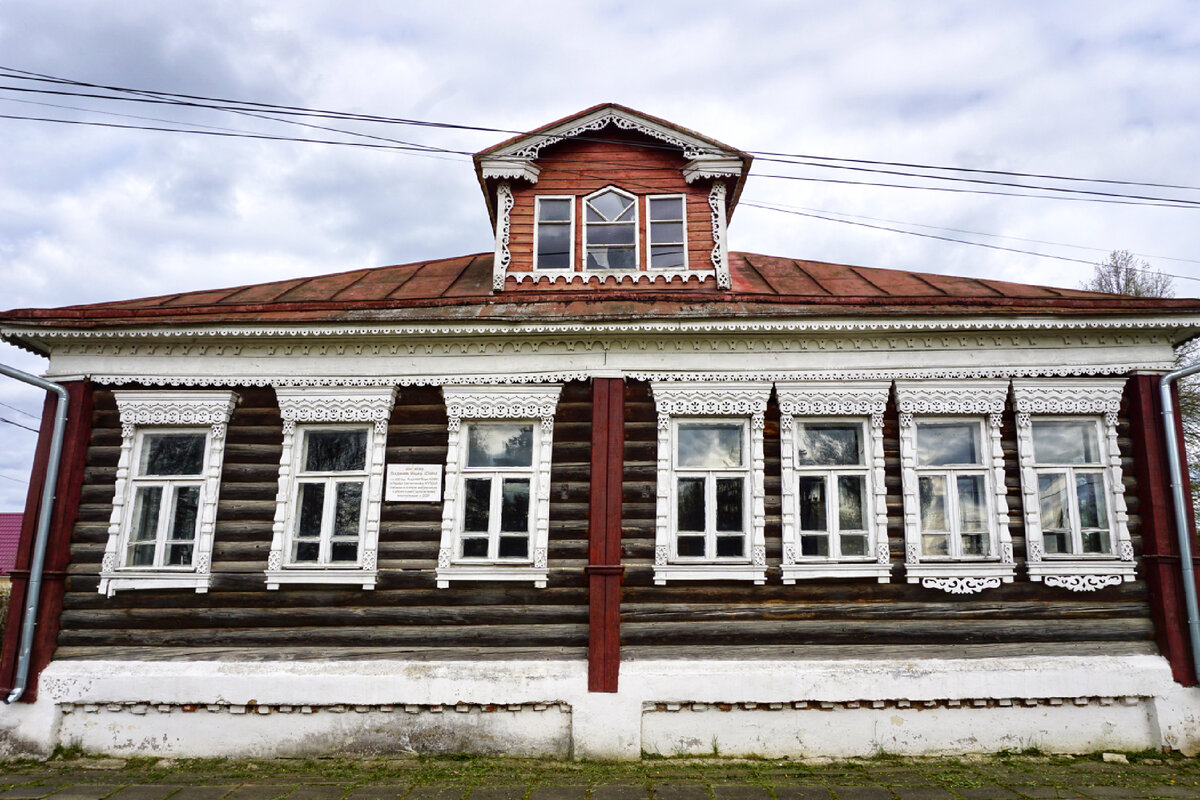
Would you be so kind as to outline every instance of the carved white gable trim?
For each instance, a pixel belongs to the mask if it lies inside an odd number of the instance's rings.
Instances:
[[[1125,379],[1013,380],[1012,391],[1018,422],[1017,435],[1026,538],[1028,545],[1027,566],[1031,580],[1077,592],[1095,590],[1135,579],[1136,565],[1129,529],[1117,428],[1118,417]],[[1102,432],[1099,441],[1101,463],[1105,464],[1110,537],[1114,551],[1106,555],[1058,556],[1046,553],[1043,538],[1032,421],[1040,416],[1071,416],[1098,421]]]
[[[727,290],[731,288],[731,280],[726,230],[727,208],[727,193],[725,185],[720,182],[715,182],[710,191],[708,201],[710,207],[712,220],[712,232],[714,244],[711,254],[711,258],[717,278],[718,287]]]
[[[1012,582],[1015,571],[1014,555],[1009,524],[1004,458],[1001,440],[1001,424],[1009,386],[1008,381],[984,380],[933,380],[929,381],[896,381],[895,393],[900,419],[900,445],[906,553],[906,575],[908,582],[953,593],[972,593]],[[916,446],[916,425],[913,416],[957,416],[985,420],[983,468],[987,471],[992,495],[989,504],[989,525],[994,537],[989,546],[994,550],[989,557],[933,560],[922,558]]]
[[[770,383],[742,382],[681,384],[651,383],[658,418],[656,511],[655,584],[664,586],[668,580],[749,580],[762,585],[766,579],[764,458],[764,435],[765,413],[772,387]],[[750,522],[747,540],[749,547],[744,563],[672,563],[670,555],[675,534],[674,511],[671,506],[672,488],[674,482],[673,463],[672,420],[680,417],[711,418],[738,418],[749,421],[749,482]]]
[[[776,383],[776,390],[781,416],[780,420],[783,558],[781,567],[784,584],[794,584],[797,579],[818,578],[872,577],[881,583],[889,582],[891,569],[890,551],[887,538],[887,514],[883,440],[883,420],[891,383],[887,382],[814,381],[802,383]],[[796,417],[835,418],[840,421],[868,421],[868,438],[864,443],[868,501],[868,554],[862,558],[816,559],[802,557],[798,522],[799,500],[797,496]]]
[[[533,582],[536,588],[546,588],[548,577],[549,506],[554,417],[562,386],[557,384],[531,386],[509,385],[474,386],[464,385],[442,387],[448,421],[448,439],[442,524],[437,573],[437,588],[448,588],[451,581],[516,581]],[[462,422],[468,420],[534,420],[533,467],[530,490],[531,514],[530,558],[528,563],[481,563],[476,560],[465,562],[456,557],[463,518],[462,499],[463,453]]]
[[[359,584],[364,589],[374,589],[377,579],[377,556],[388,423],[397,393],[396,386],[337,386],[316,388],[304,386],[276,385],[275,391],[283,422],[283,438],[272,540],[266,572],[267,588],[274,590],[285,584]],[[369,424],[367,450],[366,513],[359,541],[359,564],[351,566],[334,566],[292,565],[288,563],[291,533],[295,526],[297,488],[295,479],[299,456],[297,425],[354,424]]]
[[[198,593],[206,593],[211,583],[211,559],[227,425],[238,398],[232,391],[151,391],[114,391],[122,429],[122,441],[117,470],[113,502],[98,591],[109,596],[125,589],[192,588]],[[136,438],[139,430],[147,427],[184,428],[206,427],[206,448],[198,512],[199,522],[192,566],[151,569],[122,566],[129,531],[132,525],[133,461]]]
[[[739,179],[744,171],[744,165],[740,158],[715,155],[696,157],[686,165],[683,171],[685,181],[690,184],[702,180]]]
[[[514,206],[515,200],[508,181],[502,181],[497,188],[497,206],[495,240],[495,250],[493,266],[493,290],[498,291],[503,289],[505,278],[508,268],[511,264],[511,253],[509,248],[511,231],[511,212]]]

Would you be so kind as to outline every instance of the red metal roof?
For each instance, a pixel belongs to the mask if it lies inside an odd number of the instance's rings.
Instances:
[[[21,531],[22,513],[0,513],[0,574],[6,574],[15,566],[17,550]]]
[[[181,293],[117,302],[0,312],[0,322],[85,328],[213,323],[376,321],[557,320],[609,320],[678,317],[880,316],[979,313],[1006,315],[1036,313],[1074,314],[1200,313],[1200,299],[1141,298],[944,275],[844,265],[742,253],[730,253],[732,290],[719,290],[710,276],[703,284],[671,282],[520,283],[510,278],[502,292],[492,292],[492,254],[481,254],[214,290]]]

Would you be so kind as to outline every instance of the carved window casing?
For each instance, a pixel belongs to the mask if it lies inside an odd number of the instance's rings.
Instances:
[[[890,553],[887,538],[886,490],[884,477],[883,417],[891,382],[814,382],[776,384],[781,416],[780,425],[782,488],[782,575],[784,584],[793,584],[798,579],[830,577],[874,577],[881,583],[890,581]]]
[[[213,539],[227,424],[237,398],[232,391],[175,392],[169,391],[115,391],[115,397],[122,426],[122,442],[105,553],[102,558],[99,592],[110,596],[119,590],[185,587],[204,594],[210,586]]]
[[[930,381],[896,381],[896,397],[900,418],[900,448],[903,485],[906,575],[908,582],[957,594],[973,593],[1012,582],[1015,569],[1006,496],[1001,430],[1008,381]]]
[[[1027,566],[1031,580],[1075,591],[1090,591],[1134,580],[1136,566],[1129,530],[1116,425],[1125,379],[1052,380],[1014,380],[1013,385],[1027,548]]]
[[[377,579],[378,543],[388,422],[396,396],[396,387],[314,387],[275,386],[283,424],[283,438],[272,540],[266,575],[268,589],[277,589],[284,584],[359,584],[364,589],[374,589]]]
[[[669,580],[750,580],[762,585],[766,579],[764,484],[764,417],[771,390],[770,383],[657,383],[651,383],[658,419],[658,468],[656,511],[655,583],[662,586]]]
[[[548,581],[549,495],[554,416],[562,385],[539,386],[443,386],[449,429],[441,542],[438,556],[437,587],[446,588],[455,580],[525,581],[543,589]]]

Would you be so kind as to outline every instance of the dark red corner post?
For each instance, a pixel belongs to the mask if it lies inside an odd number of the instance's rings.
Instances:
[[[1192,663],[1179,548],[1176,531],[1165,438],[1162,427],[1160,388],[1161,377],[1157,375],[1135,375],[1128,383],[1126,393],[1131,423],[1131,434],[1146,577],[1158,646],[1171,665],[1174,680],[1186,686],[1196,685],[1197,680]],[[1186,465],[1181,422],[1177,414],[1176,419],[1181,462]],[[1186,468],[1182,471],[1185,495],[1190,497],[1190,480]],[[1189,530],[1195,530],[1190,502],[1187,509]],[[1193,563],[1200,567],[1200,559],[1193,554]]]
[[[623,569],[621,563],[622,500],[624,449],[624,380],[617,378],[594,378],[593,386],[592,441],[589,516],[589,562],[587,567],[589,608],[588,691],[593,692],[617,692],[620,656],[619,650],[620,600]]]
[[[36,701],[38,676],[51,659],[55,647],[63,601],[71,535],[78,514],[87,448],[91,432],[93,391],[89,381],[62,382],[68,393],[67,417],[55,498],[50,525],[28,683],[22,702]],[[11,572],[11,593],[0,657],[0,688],[6,696],[15,681],[17,657],[30,574],[30,565],[39,514],[57,402],[57,395],[48,393],[44,406],[41,425],[24,513],[15,567]]]

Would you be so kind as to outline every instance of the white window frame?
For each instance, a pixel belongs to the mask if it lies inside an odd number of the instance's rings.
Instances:
[[[1128,523],[1117,431],[1118,416],[1125,379],[1074,379],[1014,380],[1012,388],[1017,418],[1017,434],[1027,549],[1027,566],[1031,580],[1074,591],[1092,591],[1134,580],[1136,564]],[[1049,554],[1045,552],[1041,522],[1038,474],[1070,472],[1080,468],[1087,472],[1100,472],[1104,478],[1111,552],[1099,554]],[[1040,419],[1091,422],[1096,425],[1099,462],[1083,465],[1040,465],[1036,459],[1033,436],[1033,422]],[[1072,512],[1072,538],[1077,540],[1080,534],[1077,514]]]
[[[643,262],[641,257],[640,212],[638,196],[616,186],[610,184],[582,198],[580,213],[583,227],[581,268],[583,272],[598,275],[612,274],[619,275],[639,271]],[[631,224],[633,228],[634,266],[630,269],[588,268],[589,230],[590,226],[611,226]],[[588,222],[587,205],[593,199],[611,191],[630,200],[633,216],[632,222]]]
[[[657,272],[683,271],[689,268],[688,234],[687,217],[687,196],[683,194],[662,194],[660,195],[646,195],[645,200],[646,238],[645,259],[646,269]],[[666,200],[668,199],[677,199],[681,201],[682,215],[681,219],[683,238],[681,243],[683,262],[681,266],[669,267],[655,267],[652,263],[652,258],[654,245],[652,233],[656,221],[652,220],[650,209],[652,200]],[[659,224],[673,221],[658,221]]]
[[[776,383],[776,390],[781,413],[780,428],[782,500],[782,537],[783,553],[781,569],[784,584],[794,584],[797,579],[869,577],[883,583],[890,582],[891,558],[887,534],[887,513],[883,442],[883,419],[891,384],[887,381],[807,381],[803,383]],[[830,477],[843,474],[866,475],[866,491],[864,496],[868,546],[866,556],[838,557],[834,549],[837,545],[836,519],[830,526],[830,555],[823,557],[801,556],[798,488],[801,475],[826,475],[829,516],[835,517],[835,494],[829,494]],[[800,467],[797,458],[798,424],[831,422],[862,425],[863,465],[855,467]]]
[[[764,417],[772,387],[771,383],[713,382],[651,382],[658,420],[656,515],[656,535],[654,579],[656,585],[664,585],[671,580],[748,580],[762,586],[766,579],[764,459]],[[678,474],[693,471],[676,468],[675,457],[679,422],[741,423],[747,426],[749,435],[742,445],[747,449],[746,494],[742,508],[749,516],[745,530],[747,546],[743,557],[705,560],[692,557],[681,559],[676,554],[677,529],[675,499]]]
[[[391,415],[397,391],[395,386],[359,387],[352,386],[310,387],[274,385],[283,423],[283,439],[272,541],[265,573],[268,590],[276,590],[283,584],[360,584],[364,590],[372,590],[377,582],[378,544],[388,421]],[[298,512],[298,475],[302,468],[302,434],[306,431],[339,428],[362,428],[367,426],[368,432],[365,484],[358,564],[291,564],[290,557],[293,533]]]
[[[1012,582],[1015,572],[1006,493],[1001,428],[1009,384],[1004,380],[956,380],[896,381],[895,391],[900,420],[900,447],[904,511],[906,577],[908,582],[956,594],[971,594]],[[955,467],[919,468],[917,464],[917,421],[942,422],[969,421],[980,425],[981,464],[962,472],[986,473],[987,511],[990,542],[988,557],[924,557],[922,551],[918,476],[923,472],[955,473]]]
[[[163,391],[117,390],[114,394],[122,427],[122,439],[107,540],[100,571],[99,593],[111,596],[120,590],[137,589],[189,588],[205,594],[211,585],[212,552],[227,424],[238,397],[233,391]],[[131,528],[135,493],[139,483],[200,483],[195,544],[191,566],[123,566]],[[137,462],[146,433],[204,433],[206,442],[202,476],[178,481],[172,478],[139,480]],[[161,560],[162,521],[156,547],[156,564]]]
[[[533,243],[533,270],[542,273],[563,274],[575,271],[576,262],[575,245],[576,197],[572,195],[537,195],[535,199],[534,232]],[[568,230],[569,251],[568,268],[543,268],[539,266],[538,261],[541,219],[541,205],[544,200],[568,201],[570,210],[568,222],[546,222],[547,225],[566,226]]]
[[[554,417],[562,384],[543,385],[447,386],[442,387],[448,421],[448,439],[443,517],[436,578],[437,588],[448,588],[453,581],[509,581],[532,582],[536,588],[546,588],[548,580],[549,499]],[[463,484],[470,473],[465,470],[467,438],[464,434],[463,421],[470,425],[491,422],[523,422],[533,425],[534,439],[532,465],[526,472],[530,477],[530,519],[529,558],[463,558],[459,555],[464,514]],[[482,472],[503,473],[509,468],[498,468]],[[493,549],[493,537],[489,532],[489,555]]]

